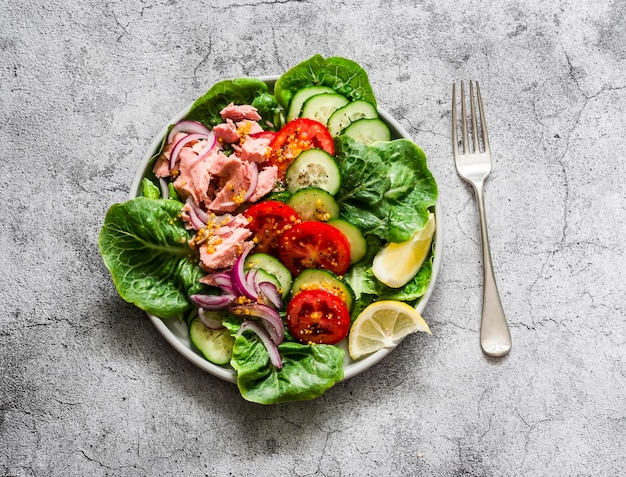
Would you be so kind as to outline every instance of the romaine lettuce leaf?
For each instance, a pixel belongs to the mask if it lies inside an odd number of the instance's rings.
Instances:
[[[431,255],[430,259],[426,260],[416,275],[405,286],[398,288],[391,288],[378,281],[375,277],[372,271],[371,263],[352,267],[350,271],[344,276],[344,280],[349,284],[355,293],[355,298],[358,300],[365,295],[371,295],[377,297],[382,300],[393,300],[411,302],[416,300],[423,295],[426,291],[432,275],[432,264],[433,256]]]
[[[125,300],[134,304],[143,310],[163,318],[178,317],[192,306],[187,298],[190,294],[199,292],[204,288],[198,281],[204,274],[187,242],[192,236],[184,227],[179,216],[183,204],[177,201],[140,197],[111,206],[107,213],[98,240],[100,252],[104,262],[110,272],[119,295]]]
[[[230,103],[241,105],[254,105],[264,120],[273,123],[277,120],[275,116],[279,106],[275,99],[269,92],[267,84],[259,79],[246,77],[232,80],[225,80],[217,83],[193,103],[185,119],[195,120],[212,127],[223,122],[219,112]]]
[[[247,400],[261,404],[273,404],[284,402],[313,399],[319,396],[344,377],[342,365],[345,353],[342,348],[332,345],[305,345],[293,342],[284,342],[278,346],[283,362],[283,367],[279,370],[270,365],[268,352],[260,340],[252,335],[249,340],[244,334],[236,337],[231,365],[237,372],[237,382],[241,395]]]
[[[276,81],[274,93],[277,100],[286,110],[291,99],[296,92],[304,87],[321,85],[330,87],[351,100],[361,99],[367,101],[376,106],[376,101],[366,72],[356,62],[340,57],[331,57],[326,59],[318,54],[288,70]]]
[[[141,182],[141,190],[142,196],[153,199],[157,199],[161,197],[161,191],[151,180],[146,177],[144,177]]]
[[[428,208],[435,205],[438,193],[437,184],[426,164],[426,157],[422,150],[410,140],[404,139],[376,142],[369,146],[360,143],[346,136],[339,136],[335,141],[335,157],[341,172],[342,182],[339,192],[335,197],[339,205],[342,218],[359,227],[364,235],[374,234],[386,241],[401,242],[408,240],[414,233],[425,225],[428,219],[429,212]]]

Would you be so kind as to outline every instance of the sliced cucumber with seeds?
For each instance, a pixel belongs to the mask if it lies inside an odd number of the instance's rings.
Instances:
[[[352,123],[352,124],[342,131],[341,135],[346,135],[354,139],[367,145],[371,144],[376,141],[389,141],[391,138],[391,133],[387,125],[381,119],[361,119]]]
[[[285,179],[287,191],[292,192],[309,187],[315,187],[326,191],[333,195],[338,192],[340,185],[340,171],[335,161],[331,155],[320,149],[308,149],[299,154],[286,171]]]
[[[336,110],[348,104],[349,102],[348,98],[338,93],[323,93],[310,97],[304,104],[300,115],[301,117],[315,120],[326,126],[329,118]]]
[[[292,276],[290,271],[276,258],[270,255],[263,253],[255,253],[247,257],[245,263],[246,269],[254,268],[262,270],[277,280],[280,286],[279,289],[283,298],[286,298],[292,285]]]
[[[302,291],[309,290],[317,290],[321,289],[331,292],[343,300],[349,310],[351,310],[354,294],[348,285],[331,272],[327,270],[317,269],[306,269],[297,276],[293,283],[291,292],[293,297]]]
[[[232,356],[232,350],[235,340],[226,328],[216,329],[207,328],[197,315],[191,322],[189,326],[189,336],[192,343],[209,362],[220,365],[227,364],[230,360]],[[212,312],[220,314],[220,312]]]
[[[313,96],[325,93],[335,93],[335,90],[326,86],[312,86],[299,89],[292,98],[289,104],[287,117],[287,121],[290,121],[299,117],[302,109],[302,107],[306,100]]]
[[[327,128],[333,137],[339,136],[343,130],[349,126],[352,123],[360,119],[374,119],[378,118],[378,113],[376,107],[367,101],[361,100],[355,100],[340,108],[333,113],[328,119]]]
[[[292,207],[298,214],[302,221],[319,221],[326,222],[339,217],[339,207],[331,194],[324,190],[316,188],[308,188],[300,190],[294,194],[288,202],[288,205]]]
[[[342,219],[335,219],[328,222],[328,224],[338,229],[348,240],[350,247],[350,263],[353,264],[358,262],[365,256],[367,249],[367,243],[360,230],[354,225]]]

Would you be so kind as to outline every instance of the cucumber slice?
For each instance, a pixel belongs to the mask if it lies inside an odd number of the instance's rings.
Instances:
[[[302,221],[319,221],[326,222],[339,217],[339,207],[332,195],[322,189],[314,188],[308,188],[300,190],[294,194],[288,202],[288,205],[292,207],[298,214]]]
[[[235,340],[226,328],[216,329],[209,329],[203,324],[199,317],[195,316],[189,326],[189,336],[192,343],[209,362],[220,365],[227,364],[230,360],[232,356],[232,350]],[[219,314],[220,312],[213,312]]]
[[[292,98],[289,105],[287,117],[287,121],[290,121],[299,117],[302,109],[302,107],[306,100],[315,95],[326,93],[335,93],[335,90],[326,86],[311,86],[300,89],[296,92]]]
[[[278,191],[276,192],[272,192],[267,196],[265,200],[272,201],[276,201],[281,202],[286,204],[292,194],[290,192],[284,191]]]
[[[367,243],[360,230],[354,225],[342,219],[335,219],[328,222],[328,224],[336,228],[345,235],[350,245],[350,263],[353,264],[358,262],[365,256],[367,249]]]
[[[348,285],[331,272],[327,270],[317,269],[306,269],[297,276],[293,283],[291,292],[293,297],[302,291],[309,290],[316,290],[320,289],[328,291],[334,294],[343,300],[349,310],[351,310],[354,298],[354,294]]]
[[[331,155],[320,149],[308,149],[299,154],[291,165],[287,169],[285,177],[287,191],[292,193],[304,188],[313,187],[324,190],[333,195],[338,192],[340,185],[340,171],[335,161]]]
[[[282,296],[283,290],[282,285],[274,275],[268,272],[261,268],[257,268],[256,283],[267,282],[274,284],[281,294]]]
[[[387,125],[381,119],[360,119],[350,124],[347,128],[343,130],[341,134],[349,136],[358,141],[368,145],[376,141],[389,141],[391,138],[391,133]]]
[[[316,120],[326,126],[329,118],[335,111],[349,103],[349,99],[339,93],[323,93],[311,97],[305,101],[301,112],[300,117]]]
[[[263,253],[255,253],[246,258],[245,264],[246,268],[254,268],[262,270],[277,280],[283,298],[286,298],[292,285],[292,276],[290,271],[276,257]]]
[[[328,119],[327,127],[332,136],[335,137],[340,135],[342,131],[352,123],[360,119],[374,119],[378,118],[377,108],[369,102],[362,100],[356,100],[335,111]]]

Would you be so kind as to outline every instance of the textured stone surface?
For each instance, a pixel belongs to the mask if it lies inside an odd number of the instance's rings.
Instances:
[[[0,157],[2,161],[0,263],[0,476],[94,475],[146,476],[179,475],[383,476],[621,475],[626,467],[626,330],[624,305],[626,213],[625,161],[626,99],[626,5],[620,1],[422,1],[228,0],[219,2],[67,1],[42,2],[7,0],[0,21]],[[445,233],[443,268],[425,315],[434,336],[412,336],[382,362],[361,375],[340,384],[316,401],[264,407],[244,402],[233,387],[191,365],[163,340],[143,314],[119,298],[97,251],[97,236],[108,206],[127,197],[132,176],[152,138],[171,117],[220,78],[279,73],[315,53],[353,58],[367,70],[381,106],[393,113],[425,151],[440,186]],[[451,82],[462,79],[480,80],[496,165],[485,190],[494,264],[515,347],[505,359],[489,359],[481,354],[477,339],[481,297],[480,247],[476,208],[471,189],[456,176],[449,146]]]

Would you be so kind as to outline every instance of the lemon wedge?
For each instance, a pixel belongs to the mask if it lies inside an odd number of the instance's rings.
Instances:
[[[391,348],[396,346],[403,338],[412,333],[419,332],[431,333],[428,325],[416,309],[403,302],[388,300],[383,300],[371,304],[362,311],[351,326],[348,343],[348,349],[350,357],[355,360],[384,348]]]
[[[392,288],[398,288],[403,286],[407,283],[417,274],[430,251],[433,238],[436,226],[434,213],[430,213],[428,220],[425,226],[414,234],[412,238],[405,242],[399,243],[388,243],[378,252],[373,261],[372,272],[379,281]]]

